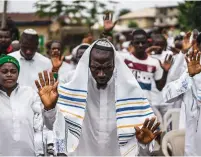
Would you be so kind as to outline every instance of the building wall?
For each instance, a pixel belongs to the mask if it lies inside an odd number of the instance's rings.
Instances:
[[[120,25],[128,25],[130,21],[135,21],[138,25],[139,28],[149,28],[154,26],[154,23],[155,19],[153,18],[137,18],[135,19],[130,19],[122,20],[120,21]]]
[[[157,8],[157,11],[155,25],[158,26],[172,26],[170,25],[174,26],[178,24],[178,16],[179,12],[177,8],[175,7],[167,7],[165,8]]]

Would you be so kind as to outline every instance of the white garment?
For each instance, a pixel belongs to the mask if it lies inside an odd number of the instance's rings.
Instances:
[[[67,76],[69,72],[73,70],[73,66],[67,63],[63,62],[58,72],[58,79],[60,84],[63,84],[64,83]]]
[[[173,59],[172,65],[168,73],[167,80],[166,79],[166,84],[179,78],[184,71],[184,69],[181,63],[185,63],[185,61],[182,53],[176,55],[174,55],[172,59]],[[158,110],[160,111],[162,116],[166,113],[169,108],[181,106],[181,101],[174,102],[170,103],[165,103],[162,95],[162,91],[159,91],[155,86],[152,91],[152,99],[154,100],[154,104],[153,102],[152,105],[157,106]],[[174,54],[170,51],[163,51],[162,54],[157,54],[151,55],[152,57],[157,59],[160,60],[161,63],[164,63],[166,56],[169,56]]]
[[[56,116],[55,110],[52,110],[44,112],[44,117],[46,120],[46,125],[52,128],[52,124],[55,120],[54,127],[55,133],[59,143],[61,143],[59,150],[70,153],[69,155],[120,155],[120,150],[122,155],[137,155],[139,150],[139,144],[135,136],[134,126],[144,123],[145,117],[149,118],[153,116],[153,112],[148,102],[134,77],[115,50],[115,67],[112,79],[108,83],[108,87],[103,90],[97,90],[96,84],[91,75],[89,67],[89,58],[91,50],[93,47],[93,43],[85,52],[79,63],[71,81],[69,83],[59,87],[59,98],[57,103],[58,111]]]
[[[155,106],[159,106],[157,107],[167,105],[169,104],[166,104],[163,100],[161,91],[158,90],[156,86],[154,86],[151,91],[152,95],[151,93],[152,101],[152,105]],[[165,62],[166,55],[168,55],[168,57],[173,54],[172,53],[171,51],[163,51],[162,54],[155,54],[150,56],[152,57],[159,60],[163,65],[164,60]],[[165,110],[161,113],[163,117],[164,113],[165,112],[166,112]],[[168,74],[169,76],[169,73]],[[168,76],[167,77],[168,79]]]
[[[32,60],[25,60],[25,58],[21,56],[20,51],[16,51],[14,52],[9,54],[9,55],[14,57],[19,61],[20,67],[20,71],[18,79],[18,83],[21,85],[28,86],[30,86],[36,90],[37,90],[35,83],[35,80],[38,80],[38,74],[39,72],[43,72],[45,70],[51,70],[52,66],[51,61],[47,58],[36,52]]]
[[[163,93],[163,94],[165,101],[169,102],[173,102],[177,100],[177,99],[181,99],[183,102],[185,106],[185,116],[186,124],[185,145],[185,155],[190,156],[200,156],[201,154],[200,146],[201,134],[200,118],[201,119],[199,112],[200,112],[200,107],[198,99],[199,94],[197,95],[196,87],[197,88],[199,89],[200,83],[198,83],[199,79],[201,75],[197,75],[193,78],[189,77],[188,73],[185,72],[179,79],[175,81],[170,83],[164,88]]]
[[[116,120],[115,103],[114,82],[113,77],[108,84],[108,85],[105,90],[99,90],[97,89],[95,80],[91,77],[89,82],[89,91],[88,105],[86,111],[86,115],[83,124],[82,133],[80,139],[80,144],[76,150],[74,155],[83,156],[89,156],[94,155],[99,156],[120,156],[120,150],[118,144],[117,137]],[[93,119],[93,121],[90,120]]]
[[[67,154],[70,156],[121,156],[117,138],[117,130],[115,106],[112,104],[115,104],[115,96],[114,89],[115,83],[113,78],[108,82],[108,86],[103,91],[102,89],[98,90],[96,85],[96,81],[95,81],[90,74],[89,87],[88,86],[89,92],[87,100],[88,104],[86,109],[85,118],[83,123],[82,132],[80,139],[80,143],[74,153]],[[51,129],[55,120],[56,112],[55,108],[52,110],[44,112],[44,116],[46,124]],[[149,151],[152,151],[154,142],[148,147]],[[146,148],[143,144],[139,144],[143,149]],[[73,77],[71,74],[68,78],[71,80],[70,76]],[[132,139],[131,142],[132,144]]]
[[[35,155],[34,148],[34,129],[38,124],[35,123],[34,119],[34,115],[37,114],[41,114],[42,109],[41,108],[41,103],[40,99],[38,95],[32,88],[23,86],[17,86],[11,94],[9,98],[6,93],[0,90],[0,101],[1,103],[0,108],[1,112],[0,117],[0,127],[1,125],[0,134],[0,155],[5,156],[33,156]]]
[[[145,94],[151,105],[155,105],[156,100],[152,96],[152,90],[157,87],[156,86],[155,81],[160,80],[162,77],[163,73],[163,69],[162,69],[158,60],[152,57],[148,56],[147,59],[141,60],[137,58],[132,54],[128,54],[126,55],[122,55],[123,58],[128,67],[130,68],[133,74],[143,90]]]
[[[52,67],[52,65],[51,60],[36,52],[32,60],[25,60],[25,58],[20,54],[20,50],[9,54],[10,55],[14,57],[19,61],[20,67],[20,71],[18,79],[18,82],[20,85],[32,87],[33,89],[37,91],[37,88],[35,84],[35,80],[38,80],[38,73],[45,71],[43,70],[51,71]],[[42,153],[43,143],[42,139],[43,133],[42,134],[43,121],[41,121],[39,126],[37,126],[42,128],[38,130],[36,128],[35,133],[35,148],[36,154],[40,154],[44,154],[44,152]],[[52,138],[53,140],[53,135]],[[44,129],[46,129],[45,127]]]
[[[64,76],[62,77],[59,76],[59,85],[65,84],[71,81],[72,78],[75,72],[75,70],[73,70],[69,71],[66,75],[62,75]]]

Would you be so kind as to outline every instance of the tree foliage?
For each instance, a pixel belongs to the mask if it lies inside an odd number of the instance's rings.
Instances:
[[[129,9],[123,9],[121,10],[120,11],[118,17],[119,15],[119,17],[128,13],[131,12]]]
[[[178,20],[179,20],[179,24],[182,30],[189,31],[189,30],[198,29],[200,32],[201,30],[201,1],[187,1],[184,3],[180,3],[178,7],[179,11],[179,15]]]
[[[76,23],[80,24],[84,24],[90,27],[98,21],[98,15],[103,13],[106,9],[106,4],[102,2],[104,1],[88,0],[75,0],[71,2],[70,1],[54,0],[49,1],[45,0],[44,1],[38,0],[35,4],[36,10],[37,8],[36,14],[40,16],[41,17],[50,17],[48,18],[58,17],[62,15],[67,15],[65,16],[74,15],[70,17],[70,21],[76,21]],[[80,16],[75,16],[78,15]],[[84,23],[82,22],[85,21]]]
[[[134,21],[131,21],[128,23],[128,27],[131,28],[138,28],[138,24]]]

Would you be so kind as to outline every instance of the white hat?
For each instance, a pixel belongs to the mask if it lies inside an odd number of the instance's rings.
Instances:
[[[37,35],[37,32],[33,29],[25,29],[23,33],[24,33],[32,35]]]

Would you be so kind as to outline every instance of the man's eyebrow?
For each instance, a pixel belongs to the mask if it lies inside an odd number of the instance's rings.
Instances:
[[[91,61],[91,64],[96,65],[103,65],[104,66],[109,65],[113,65],[114,63],[110,61],[107,62],[103,64],[101,64],[95,61]]]
[[[91,63],[92,65],[92,63],[96,65],[102,65],[97,62],[92,60]]]

